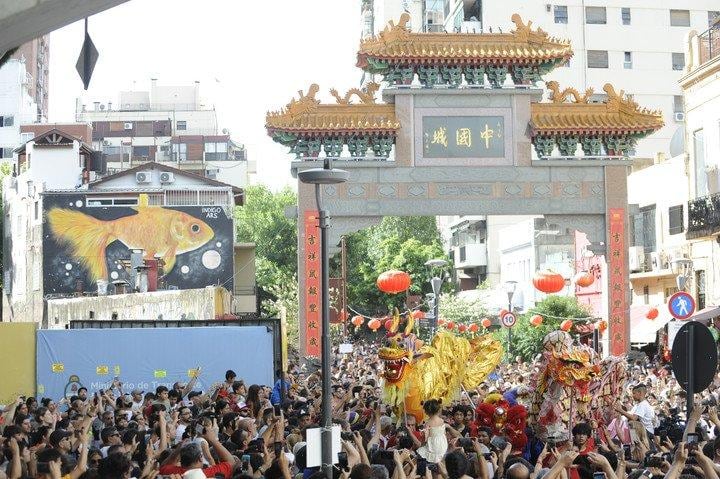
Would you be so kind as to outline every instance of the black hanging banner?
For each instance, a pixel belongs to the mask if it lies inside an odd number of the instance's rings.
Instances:
[[[88,20],[86,17],[85,22],[85,37],[78,60],[76,64],[76,68],[83,82],[84,88],[86,91],[88,89],[90,81],[94,68],[99,57],[99,54],[88,33]]]

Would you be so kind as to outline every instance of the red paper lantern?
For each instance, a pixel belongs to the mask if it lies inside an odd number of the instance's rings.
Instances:
[[[389,318],[385,320],[384,324],[384,328],[388,331],[390,331],[393,325],[393,319],[391,318]]]
[[[445,320],[443,318],[439,318],[438,320],[438,324],[439,326],[443,326],[445,324]]]
[[[565,285],[565,281],[561,274],[555,272],[550,270],[537,271],[533,279],[533,284],[536,289],[547,294],[556,293],[562,290]]]
[[[453,330],[455,327],[455,323],[452,321],[448,321],[446,324],[446,328],[450,330]]]
[[[363,316],[357,315],[352,318],[351,323],[356,327],[358,327],[363,324],[364,320]]]
[[[376,331],[381,327],[381,323],[379,319],[375,318],[373,318],[368,322],[368,326],[372,331]]]
[[[490,327],[492,323],[490,319],[488,318],[484,318],[481,323],[484,328],[488,328]]]
[[[561,330],[566,332],[570,331],[573,325],[573,324],[572,320],[568,319],[565,320],[561,322],[560,328]]]
[[[602,320],[597,323],[596,322],[596,327],[602,334],[606,329],[607,331],[607,322],[604,320]]]
[[[412,312],[412,315],[413,319],[419,320],[424,318],[425,316],[425,312],[421,310],[416,310]]]
[[[376,284],[380,291],[390,294],[394,294],[406,291],[410,287],[411,281],[410,275],[406,272],[395,270],[391,270],[383,273],[378,276]]]
[[[478,325],[474,323],[469,326],[469,328],[468,328],[471,333],[476,333],[479,329]]]
[[[340,312],[339,317],[340,315],[340,321],[342,322],[346,322],[349,316],[346,310],[344,309]]]
[[[509,311],[505,309],[501,309],[499,313],[499,317],[501,318],[506,314],[509,312]]]
[[[593,275],[587,271],[582,271],[575,274],[574,281],[577,286],[585,288],[593,284],[595,279],[594,275]]]
[[[530,320],[530,324],[533,326],[538,327],[543,324],[543,317],[540,315],[536,314],[535,316],[534,314]]]
[[[651,307],[646,314],[646,318],[650,320],[653,320],[657,318],[659,314],[659,312],[657,308],[655,307]]]
[[[467,329],[467,326],[464,324],[460,324],[458,327],[458,331],[461,333],[465,333]]]

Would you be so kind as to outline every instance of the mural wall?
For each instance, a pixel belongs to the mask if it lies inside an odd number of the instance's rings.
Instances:
[[[132,249],[142,249],[146,259],[161,258],[165,261],[165,287],[183,289],[202,288],[209,285],[222,285],[229,290],[233,290],[233,219],[221,206],[182,206],[172,207],[148,206],[146,196],[141,195],[138,206],[87,207],[84,194],[62,195],[45,195],[43,201],[43,282],[45,295],[73,294],[77,290],[97,292],[97,280],[104,280],[110,283],[117,280],[126,280],[133,285],[135,272],[123,268],[122,261],[129,262]]]

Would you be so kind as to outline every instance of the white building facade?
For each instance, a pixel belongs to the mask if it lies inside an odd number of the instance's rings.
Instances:
[[[83,104],[79,98],[76,102],[76,121],[91,122],[93,126],[93,147],[105,155],[109,174],[135,167],[145,162],[156,161],[239,187],[247,187],[256,171],[256,162],[248,160],[244,146],[233,141],[228,131],[219,129],[216,110],[211,106],[203,103],[200,96],[200,85],[197,81],[191,86],[160,86],[154,78],[148,91],[123,91],[119,93],[119,102],[95,102],[91,105]]]
[[[0,69],[0,160],[8,162],[12,161],[13,155],[13,150],[19,146],[23,140],[20,129],[21,124],[31,123],[35,121],[37,114],[37,106],[31,94],[32,78],[27,72],[25,62],[17,59],[9,59]]]

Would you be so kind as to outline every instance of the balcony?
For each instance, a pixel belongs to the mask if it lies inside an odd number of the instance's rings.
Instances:
[[[720,23],[716,23],[706,31],[698,35],[699,52],[699,58],[700,64],[706,63],[716,57],[720,56]]]
[[[688,201],[688,226],[686,236],[687,239],[692,239],[714,235],[720,231],[720,193],[713,194]]]
[[[467,244],[454,248],[454,266],[459,269],[487,266],[487,252],[485,243],[476,243],[474,244]]]

